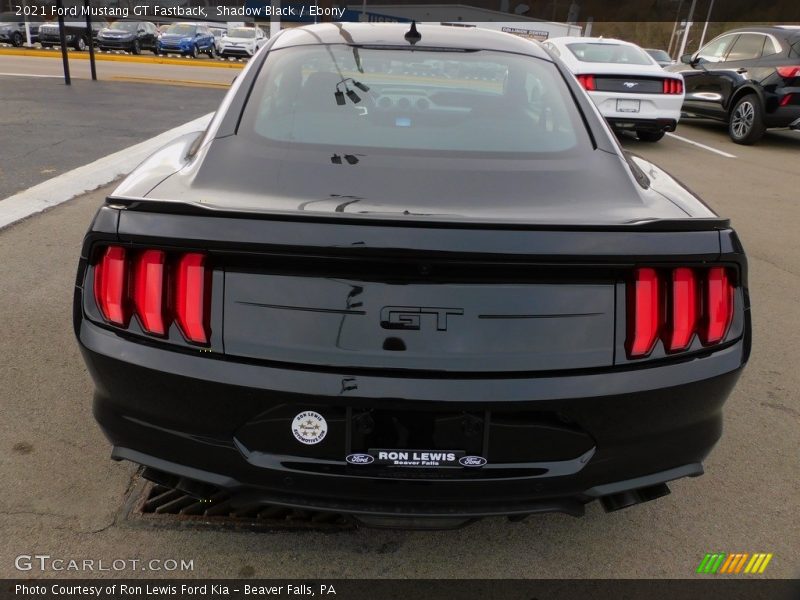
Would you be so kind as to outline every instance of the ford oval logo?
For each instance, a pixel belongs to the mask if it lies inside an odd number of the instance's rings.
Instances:
[[[481,467],[487,464],[487,460],[485,458],[478,456],[464,456],[459,459],[460,464],[465,467]]]
[[[374,457],[368,454],[357,453],[355,454],[351,454],[346,457],[346,461],[350,464],[357,465],[365,465],[370,464],[375,461]]]

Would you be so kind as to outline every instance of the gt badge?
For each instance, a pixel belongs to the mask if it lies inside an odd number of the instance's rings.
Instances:
[[[293,419],[292,426],[292,431],[295,438],[301,443],[311,445],[319,443],[325,438],[328,428],[327,423],[324,417],[318,413],[313,411],[305,411],[300,413]]]

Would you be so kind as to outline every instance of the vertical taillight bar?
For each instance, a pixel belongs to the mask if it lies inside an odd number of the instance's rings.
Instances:
[[[112,324],[123,326],[127,326],[130,316],[128,305],[128,272],[125,248],[118,246],[108,246],[104,250],[94,270],[94,292],[96,303],[104,318]]]
[[[591,74],[580,74],[576,76],[578,81],[584,89],[588,91],[592,91],[596,90],[595,76]]]
[[[723,340],[733,319],[734,296],[734,289],[730,281],[727,271],[724,267],[713,267],[708,270],[704,288],[704,316],[700,332],[701,341],[707,345],[718,343]]]
[[[166,268],[166,252],[159,250],[148,249],[138,254],[133,263],[132,297],[134,309],[145,332],[165,336],[168,328]]]
[[[206,258],[204,254],[196,253],[187,253],[180,256],[178,260],[175,275],[174,313],[176,321],[181,331],[188,341],[201,344],[207,344],[209,340],[210,330],[211,271],[206,268]]]
[[[683,267],[673,269],[672,274],[669,317],[668,324],[666,328],[665,343],[668,351],[673,352],[687,349],[690,345],[696,330],[698,315],[698,287],[694,269]]]
[[[662,309],[661,302],[661,287],[657,271],[652,268],[645,267],[635,269],[633,281],[629,284],[628,293],[628,338],[626,342],[628,355],[632,358],[642,357],[647,355],[652,351],[658,337],[661,324]]]

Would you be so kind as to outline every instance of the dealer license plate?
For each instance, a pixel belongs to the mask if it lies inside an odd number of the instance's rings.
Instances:
[[[371,449],[367,452],[375,459],[374,465],[391,466],[401,466],[429,468],[446,467],[460,467],[459,459],[465,455],[465,451],[447,450],[422,450],[388,449]]]
[[[640,110],[640,100],[621,99],[616,100],[617,112],[634,113],[638,113]]]

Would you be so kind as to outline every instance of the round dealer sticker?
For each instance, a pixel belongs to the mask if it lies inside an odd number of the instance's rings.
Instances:
[[[313,411],[305,411],[300,413],[293,419],[292,426],[292,431],[295,438],[301,443],[311,445],[319,443],[325,438],[328,428],[327,423],[324,417],[318,413]]]

